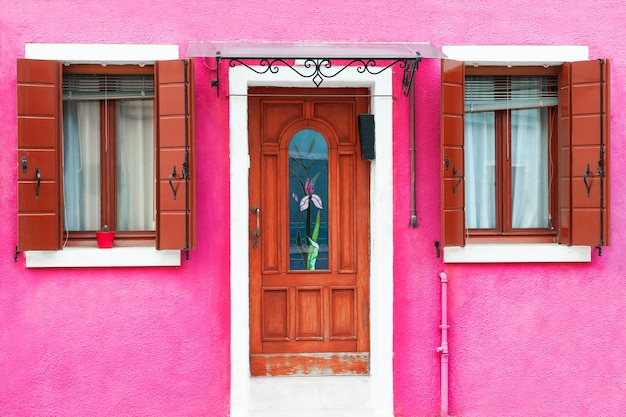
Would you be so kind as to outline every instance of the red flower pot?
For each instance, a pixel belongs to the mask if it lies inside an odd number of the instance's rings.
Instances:
[[[98,231],[97,230],[96,235],[97,244],[99,248],[112,248],[115,234],[115,231]]]

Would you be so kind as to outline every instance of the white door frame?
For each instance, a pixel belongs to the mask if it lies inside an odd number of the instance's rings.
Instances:
[[[250,161],[248,147],[248,86],[315,87],[310,79],[302,78],[289,68],[283,67],[276,73],[258,74],[242,66],[229,67],[228,99],[230,103],[230,239],[231,261],[230,265],[231,311],[231,379],[230,408],[232,417],[271,416],[319,416],[322,410],[326,416],[357,417],[393,417],[393,192],[392,145],[393,127],[392,70],[376,75],[358,73],[355,67],[348,68],[334,78],[324,80],[323,87],[368,87],[371,92],[371,112],[375,114],[376,160],[371,162],[370,181],[370,376],[280,377],[250,377],[249,353],[249,219],[248,178]]]

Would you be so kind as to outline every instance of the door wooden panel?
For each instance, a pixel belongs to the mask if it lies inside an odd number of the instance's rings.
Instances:
[[[323,330],[322,292],[323,288],[316,288],[298,287],[296,290],[295,310],[296,316],[296,340],[304,341],[305,340],[323,340],[324,337]]]
[[[361,159],[356,116],[369,111],[366,89],[301,89],[253,88],[249,97],[250,201],[250,345],[251,375],[366,374],[369,369],[369,163]],[[290,141],[304,130],[325,141],[327,159],[299,159],[300,153],[319,154],[320,150],[311,141],[309,149],[290,148]],[[301,225],[294,218],[294,203],[298,217],[308,214],[315,203],[315,213],[322,213],[316,223],[314,213],[302,223],[310,229],[294,238],[292,227]],[[313,160],[307,180],[297,177],[304,194],[293,189],[293,167],[306,165]],[[317,251],[317,261],[297,263],[292,260],[299,257],[311,261],[311,252],[300,251],[303,247]]]
[[[264,144],[278,143],[280,133],[284,130],[287,125],[296,120],[302,119],[304,112],[304,102],[295,103],[291,101],[281,100],[274,100],[276,101],[262,103],[262,112],[265,116],[263,130],[264,134],[261,139]]]
[[[288,304],[288,288],[276,288],[264,290],[262,295],[263,315],[263,341],[284,341],[288,340],[288,316],[287,312]]]
[[[259,185],[264,191],[261,197],[258,201],[261,201],[260,216],[263,229],[263,238],[259,243],[259,249],[263,258],[262,266],[264,274],[275,273],[279,273],[280,269],[280,254],[279,249],[281,241],[281,234],[279,228],[279,221],[276,215],[273,211],[268,210],[269,207],[275,207],[280,204],[278,192],[279,186],[279,159],[277,147],[271,146],[271,149],[264,149],[261,162],[263,175],[263,184]]]
[[[338,193],[340,205],[337,208],[339,212],[339,220],[338,224],[339,230],[339,236],[353,236],[356,232],[356,193],[354,181],[340,181]],[[336,242],[339,249],[339,270],[346,273],[352,273],[356,271],[357,263],[357,255],[355,246],[343,244],[340,241]],[[355,153],[343,154],[339,156],[339,178],[355,178],[356,174],[354,165],[356,160]]]
[[[352,339],[356,339],[357,335],[357,329],[355,326],[356,306],[357,302],[356,297],[356,288],[331,288],[330,291],[331,312],[330,316],[332,319],[330,330],[330,337],[335,340],[341,339],[343,340]]]
[[[314,117],[325,121],[330,124],[338,137],[339,145],[346,145],[350,146],[356,144],[358,136],[356,134],[355,129],[355,125],[345,123],[345,119],[342,115],[355,113],[354,104],[345,102],[339,103],[330,101],[331,102],[318,102],[314,108]]]

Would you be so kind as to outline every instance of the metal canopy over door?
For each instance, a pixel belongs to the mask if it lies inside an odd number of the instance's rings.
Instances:
[[[277,375],[368,374],[369,370],[369,163],[361,159],[356,116],[368,112],[368,91],[364,89],[304,89],[254,88],[249,90],[250,208],[250,362],[252,376]]]

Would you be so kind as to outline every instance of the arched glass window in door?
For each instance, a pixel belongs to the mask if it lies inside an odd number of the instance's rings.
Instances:
[[[289,210],[290,248],[290,270],[328,270],[328,256],[328,146],[326,140],[318,131],[309,128],[298,131],[291,139],[288,146],[289,155],[289,187],[291,195]]]

